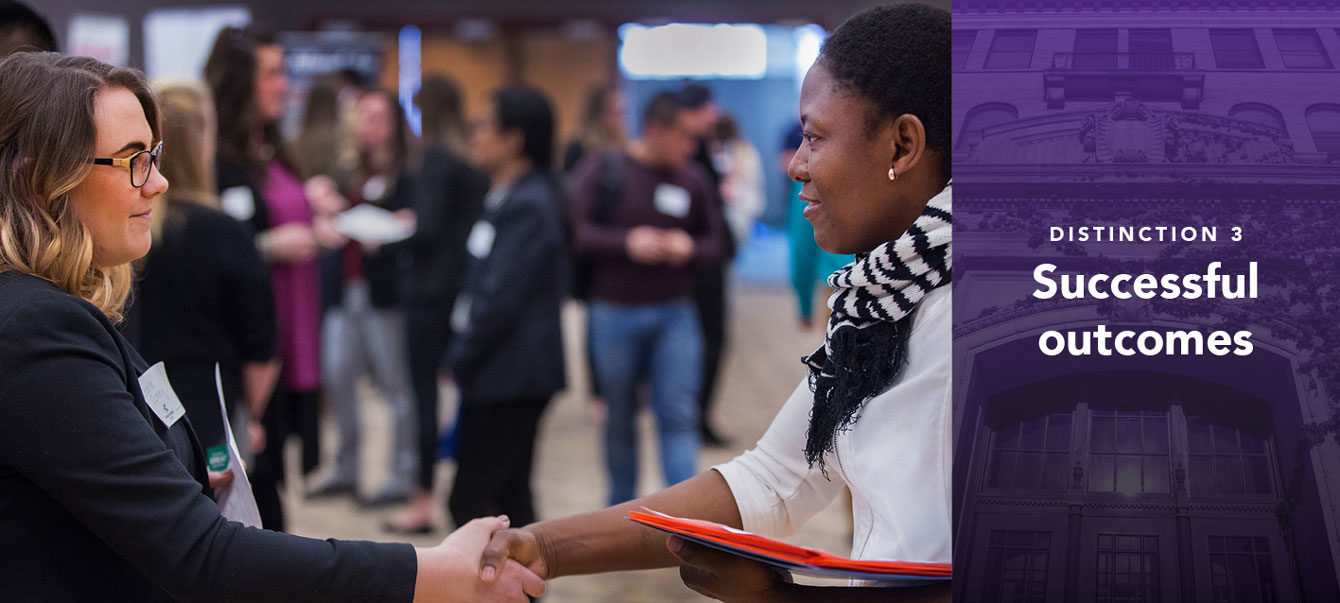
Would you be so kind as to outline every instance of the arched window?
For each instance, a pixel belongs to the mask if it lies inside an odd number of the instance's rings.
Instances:
[[[1132,410],[1094,409],[1091,414],[1089,450],[1088,488],[1090,492],[1110,493],[1128,496],[1171,493],[1170,478],[1168,413],[1160,410]]]
[[[989,487],[1017,490],[1038,491],[1065,491],[1068,484],[1071,430],[1071,413],[1064,412],[1026,418],[1006,425],[997,430],[993,440],[988,481]]]
[[[983,131],[987,128],[1016,120],[1018,116],[1018,112],[1013,105],[1003,103],[989,103],[975,107],[969,111],[954,149],[963,150],[970,148],[972,143],[980,140]]]
[[[1259,103],[1241,103],[1232,107],[1229,112],[1229,117],[1262,125],[1276,129],[1282,134],[1287,135],[1287,131],[1281,114],[1271,106]]]
[[[1194,414],[1190,411],[1186,416],[1189,466],[1188,476],[1190,493],[1198,497],[1217,497],[1247,495],[1270,495],[1273,491],[1267,436],[1263,433],[1255,433],[1243,428],[1241,421],[1223,420],[1205,412]]]
[[[1074,492],[1086,497],[1141,499],[1189,496],[1198,499],[1260,499],[1277,496],[1279,479],[1271,447],[1273,422],[1264,404],[1237,391],[1189,380],[1164,384],[1127,379],[1124,384],[1115,377],[1094,377],[1094,382],[1074,389],[1054,380],[1028,386],[994,397],[984,421],[986,433],[982,486],[991,491],[1017,494]]]
[[[1310,130],[1318,152],[1325,153],[1329,156],[1330,161],[1340,161],[1340,105],[1328,104],[1321,104],[1310,107],[1305,114]]]

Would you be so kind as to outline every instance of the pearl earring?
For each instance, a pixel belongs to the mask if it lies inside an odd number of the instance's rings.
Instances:
[[[897,176],[896,172],[895,172],[894,168],[891,167],[888,172],[888,176],[890,181],[895,181]]]

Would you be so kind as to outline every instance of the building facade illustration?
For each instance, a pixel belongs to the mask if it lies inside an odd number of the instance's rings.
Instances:
[[[1336,320],[1331,292],[1313,284],[1335,266],[1340,219],[1340,9],[1327,3],[1210,1],[959,0],[953,10],[955,240],[955,600],[975,602],[1239,602],[1340,601],[1340,450],[1334,437],[1337,385],[1326,382],[1338,354],[1316,344],[1315,334]],[[1033,268],[1048,261],[1070,272],[1197,272],[1218,257],[1237,270],[1256,260],[1264,277],[1261,298],[1249,301],[1035,300]],[[1037,340],[1044,330],[1092,330],[1097,324],[1112,329],[1213,331],[1250,330],[1255,349],[1249,356],[1043,356]],[[1218,240],[1193,243],[1115,243],[1050,239],[1049,225],[1213,226]]]

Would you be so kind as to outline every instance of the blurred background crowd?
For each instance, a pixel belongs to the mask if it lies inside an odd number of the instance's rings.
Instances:
[[[213,455],[227,442],[214,382],[216,362],[234,433],[246,457],[265,528],[326,536],[423,539],[478,516],[507,512],[516,524],[616,503],[689,477],[750,447],[803,369],[798,359],[822,341],[824,278],[851,259],[818,250],[785,166],[801,141],[796,105],[800,83],[830,28],[871,3],[743,0],[717,3],[516,1],[428,3],[405,0],[213,4],[205,2],[48,0],[30,5],[0,0],[0,53],[47,49],[145,69],[162,100],[162,171],[172,185],[154,210],[154,247],[137,267],[138,283],[123,329],[150,363],[162,360],[204,447]],[[838,553],[846,553],[842,504],[810,539]],[[598,600],[638,600],[606,580]]]

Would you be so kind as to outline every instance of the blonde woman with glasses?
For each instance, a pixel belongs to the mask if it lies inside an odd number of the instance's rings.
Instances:
[[[155,201],[169,189],[159,170],[159,105],[139,71],[108,66],[91,58],[22,52],[0,61],[0,262],[0,549],[0,579],[6,599],[25,601],[519,601],[544,590],[537,576],[510,563],[500,586],[483,586],[476,577],[479,557],[491,533],[507,525],[506,518],[485,518],[463,527],[436,547],[307,539],[246,526],[223,518],[217,505],[192,421],[164,402],[164,384],[141,386],[149,366],[117,330],[131,285],[131,263],[150,250]]]

